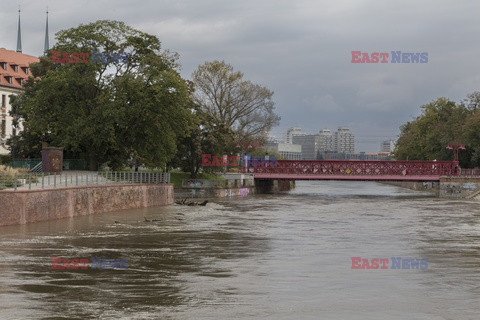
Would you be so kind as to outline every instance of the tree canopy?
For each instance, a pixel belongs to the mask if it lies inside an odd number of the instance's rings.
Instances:
[[[280,117],[275,112],[274,103],[272,99],[273,92],[262,86],[243,79],[243,73],[234,70],[232,66],[222,61],[206,62],[198,67],[198,69],[193,73],[194,95],[194,100],[200,107],[201,111],[210,116],[212,123],[218,126],[225,126],[231,130],[236,140],[240,142],[245,141],[263,141],[272,127],[279,124]]]
[[[421,115],[401,127],[401,132],[394,153],[396,159],[403,160],[453,160],[453,153],[451,150],[446,149],[447,145],[454,143],[461,143],[466,146],[466,150],[459,152],[460,165],[464,167],[474,167],[480,165],[480,113],[478,108],[480,100],[480,93],[476,92],[469,95],[467,99],[460,103],[456,103],[446,98],[439,98],[421,107],[422,111]]]
[[[70,54],[103,52],[114,53],[128,53],[128,59],[81,63],[52,63],[52,52],[48,53],[39,63],[31,67],[34,78],[25,83],[25,92],[12,101],[12,111],[23,123],[24,130],[9,143],[20,153],[34,156],[39,150],[41,140],[63,148],[69,155],[82,155],[89,161],[90,169],[96,169],[99,163],[107,163],[116,169],[131,159],[153,167],[161,167],[175,155],[177,138],[186,134],[185,128],[192,122],[191,99],[186,81],[178,74],[177,55],[161,49],[160,41],[156,37],[134,29],[121,22],[104,20],[58,32],[57,43],[52,50]]]

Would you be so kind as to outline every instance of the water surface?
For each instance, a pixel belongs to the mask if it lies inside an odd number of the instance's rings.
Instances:
[[[480,204],[472,202],[436,199],[427,194],[370,182],[310,182],[297,182],[297,188],[288,194],[266,195],[215,201],[204,207],[175,206],[116,212],[26,225],[0,228],[0,319],[321,319],[480,319]],[[428,259],[428,270],[351,270],[351,257],[376,258],[394,257]],[[51,257],[128,259],[128,268],[124,270],[79,269],[75,270],[51,270]],[[144,223],[144,217],[157,220]]]

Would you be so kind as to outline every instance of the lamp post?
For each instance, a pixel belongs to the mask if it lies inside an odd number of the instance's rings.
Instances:
[[[454,162],[458,163],[457,164],[457,166],[459,161],[458,158],[458,150],[464,150],[466,149],[464,145],[459,143],[453,142],[454,143],[450,143],[446,148],[450,150],[454,150]]]
[[[446,148],[454,151],[454,164],[455,166],[454,171],[454,175],[456,175],[459,168],[458,152],[459,148],[460,150],[464,150],[466,149],[464,145],[456,142],[451,142]]]

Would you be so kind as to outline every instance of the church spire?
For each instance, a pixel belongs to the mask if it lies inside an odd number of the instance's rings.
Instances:
[[[46,17],[46,24],[45,35],[44,50],[45,55],[48,52],[49,48],[49,43],[48,26],[48,8],[47,6]]]
[[[21,38],[21,34],[20,17],[20,9],[19,7],[18,14],[19,14],[18,21],[18,26],[17,43],[17,47],[16,52],[22,52]]]

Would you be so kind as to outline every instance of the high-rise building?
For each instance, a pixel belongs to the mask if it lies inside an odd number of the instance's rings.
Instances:
[[[316,160],[318,155],[319,149],[319,136],[320,135],[317,134],[313,135],[297,135],[293,136],[293,144],[296,144],[301,145],[302,156],[302,160]]]
[[[319,137],[318,144],[319,142],[318,151],[323,152],[329,152],[334,151],[333,137],[331,131],[328,129],[323,129],[319,131]]]
[[[323,159],[325,153],[337,153],[341,154],[354,153],[355,145],[354,140],[354,136],[350,129],[345,127],[339,127],[337,131],[333,133],[328,129],[321,129],[318,134],[307,134],[302,132],[300,128],[290,128],[287,133],[287,143],[298,144],[302,146],[302,160],[308,160]]]
[[[266,149],[270,152],[278,153],[281,157],[282,159],[287,160],[302,160],[302,149],[301,145],[276,142],[271,141],[266,144]]]
[[[395,145],[394,141],[390,139],[391,140],[386,140],[381,143],[380,148],[380,152],[388,152],[390,153],[394,151]]]
[[[301,128],[300,128],[293,127],[289,128],[286,134],[286,138],[285,141],[286,143],[291,144],[293,143],[293,137],[296,136],[304,135],[306,134],[301,131]]]
[[[354,153],[355,146],[354,143],[354,136],[351,132],[349,128],[345,127],[339,127],[337,131],[334,134],[333,142],[334,148],[334,150],[338,153]]]

